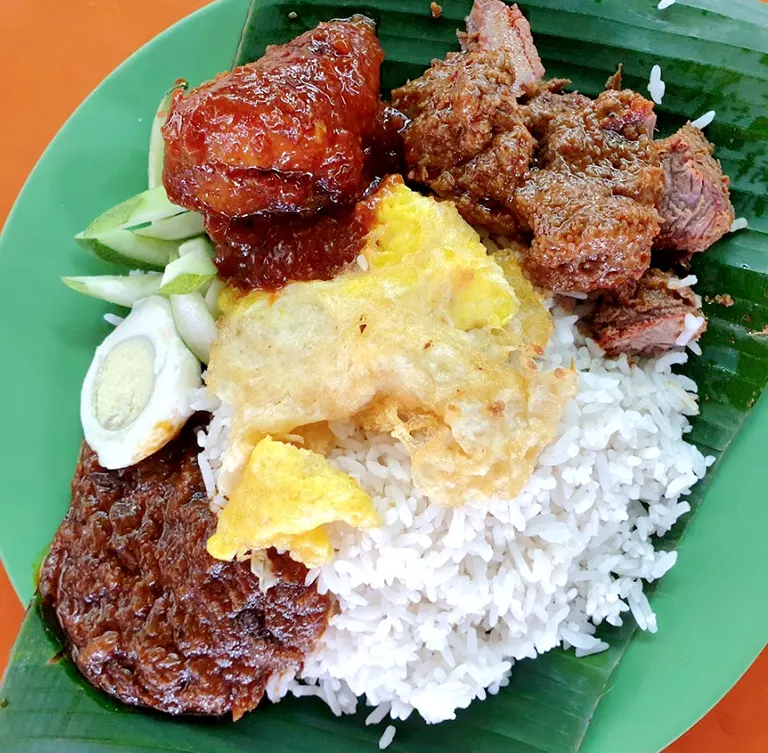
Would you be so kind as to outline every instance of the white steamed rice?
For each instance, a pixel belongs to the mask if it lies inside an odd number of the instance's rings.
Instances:
[[[730,228],[730,232],[736,232],[740,230],[746,229],[748,226],[748,220],[743,217],[739,217],[734,220]]]
[[[654,103],[661,105],[665,93],[666,85],[661,76],[661,67],[657,64],[652,66],[649,82],[647,88]]]
[[[709,110],[701,116],[693,121],[692,121],[691,125],[700,129],[703,129],[708,126],[712,123],[717,112],[713,110]]]
[[[332,426],[339,444],[330,457],[334,465],[357,479],[374,500],[386,523],[382,529],[362,533],[340,524],[330,531],[337,555],[333,562],[308,574],[321,592],[332,592],[339,605],[316,654],[308,660],[298,680],[286,675],[271,682],[267,695],[274,700],[287,693],[319,696],[335,714],[353,713],[361,696],[372,709],[366,723],[406,718],[415,710],[429,723],[454,718],[456,710],[507,685],[514,662],[563,645],[582,657],[608,647],[593,635],[601,622],[619,626],[629,613],[641,628],[655,633],[657,620],[643,592],[643,583],[659,578],[676,562],[676,553],[654,549],[654,536],[665,534],[690,507],[682,499],[714,460],[683,440],[690,428],[688,417],[698,413],[695,382],[670,370],[688,359],[682,349],[634,364],[624,356],[607,360],[596,344],[577,332],[577,316],[555,307],[556,328],[543,362],[549,369],[574,363],[579,372],[578,394],[566,407],[558,439],[544,452],[526,489],[514,500],[498,499],[453,510],[432,504],[415,489],[405,448],[387,435],[362,433],[346,423]],[[212,495],[230,419],[226,406],[217,408],[207,434],[201,433],[201,468]],[[216,399],[199,396],[196,408],[215,409]],[[215,496],[211,505],[217,510],[226,500]]]

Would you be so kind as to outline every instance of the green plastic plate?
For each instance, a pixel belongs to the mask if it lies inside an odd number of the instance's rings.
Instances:
[[[0,443],[0,477],[3,481],[0,553],[21,600],[29,602],[34,592],[34,571],[68,505],[69,484],[81,437],[78,415],[79,388],[95,347],[110,329],[100,318],[108,307],[65,288],[59,276],[107,273],[104,264],[79,250],[73,239],[100,211],[145,188],[147,143],[152,114],[162,94],[179,75],[196,84],[231,65],[248,6],[247,0],[219,0],[173,27],[128,59],[76,111],[46,151],[21,193],[0,240],[0,322],[2,362],[0,392],[4,397],[4,429]],[[596,713],[581,750],[585,753],[656,753],[697,720],[729,689],[765,645],[768,634],[768,567],[765,556],[768,515],[768,400],[760,401],[716,471],[703,505],[681,543],[679,563],[654,591],[653,602],[660,628],[658,635],[637,635],[629,646]],[[561,3],[552,0],[552,9],[532,16],[534,31],[542,34],[544,48],[554,45],[547,35],[547,19]],[[457,737],[456,750],[474,750],[466,730]],[[216,751],[216,737],[208,729],[203,750]],[[330,17],[335,3],[317,4],[320,17]],[[419,43],[417,33],[403,41],[399,52]],[[78,745],[61,742],[61,750],[79,750]],[[258,749],[258,738],[241,743]],[[655,13],[656,0],[645,0],[651,12]],[[737,152],[741,145],[731,142],[725,148]],[[574,29],[584,20],[575,12]],[[273,12],[288,13],[288,3]],[[590,0],[583,7],[600,8]],[[426,29],[428,1],[424,0]],[[414,55],[413,68],[422,55]]]

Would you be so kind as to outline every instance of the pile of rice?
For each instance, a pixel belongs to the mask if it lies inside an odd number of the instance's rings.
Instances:
[[[690,507],[682,499],[713,461],[683,439],[697,410],[695,382],[670,370],[688,359],[683,349],[634,363],[624,357],[606,359],[598,346],[577,331],[577,315],[555,306],[555,331],[541,366],[548,368],[575,365],[579,373],[578,395],[567,405],[557,440],[541,455],[538,467],[524,491],[515,499],[497,499],[452,510],[430,503],[413,485],[407,452],[388,435],[365,433],[347,424],[332,425],[339,446],[330,454],[333,465],[354,477],[372,497],[386,523],[382,529],[362,532],[340,525],[331,531],[337,555],[333,562],[308,574],[320,591],[333,593],[339,606],[316,654],[308,660],[299,678],[276,678],[268,690],[273,700],[287,693],[320,696],[335,714],[354,713],[360,696],[373,709],[367,722],[406,718],[415,710],[429,723],[455,718],[455,711],[507,685],[515,660],[536,656],[561,644],[581,657],[608,648],[593,635],[602,621],[619,626],[630,612],[641,628],[655,633],[657,620],[643,592],[644,583],[660,578],[676,562],[676,553],[654,550],[653,536],[665,534]],[[201,433],[201,465],[212,495],[230,419],[226,407],[219,407],[206,435]],[[226,503],[218,496],[214,508]]]

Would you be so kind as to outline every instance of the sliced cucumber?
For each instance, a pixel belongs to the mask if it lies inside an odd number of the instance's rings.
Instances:
[[[196,212],[184,212],[175,216],[165,219],[157,220],[145,226],[134,229],[134,233],[141,236],[169,240],[183,240],[204,234],[204,219],[202,215]]]
[[[121,229],[98,233],[95,237],[82,232],[74,238],[82,247],[91,252],[106,262],[123,265],[131,268],[150,269],[162,269],[178,254],[179,241],[163,240],[138,236],[130,231]]]
[[[109,209],[94,220],[81,235],[90,238],[97,238],[105,233],[120,229],[129,229],[147,223],[175,216],[186,211],[181,207],[171,203],[163,186],[159,185],[127,200]]]
[[[222,280],[216,279],[210,285],[204,297],[206,304],[215,320],[221,315],[221,310],[218,303],[219,297],[225,286],[225,284]]]
[[[187,81],[179,80],[161,99],[153,119],[150,135],[148,169],[148,187],[151,189],[161,184],[164,164],[165,145],[161,130],[167,119],[174,91],[179,88],[188,89]]]
[[[217,270],[207,250],[196,243],[198,240],[207,243],[202,239],[196,239],[181,245],[179,250],[181,254],[185,246],[196,245],[178,258],[166,266],[159,292],[165,295],[184,295],[194,293],[216,278]]]
[[[187,346],[203,364],[207,364],[210,356],[210,348],[216,336],[216,324],[200,292],[184,295],[171,295],[170,299],[174,320],[179,334]]]
[[[151,189],[161,184],[164,164],[165,145],[161,130],[167,119],[173,92],[172,88],[162,98],[153,119],[150,134],[148,169],[148,187]]]
[[[186,241],[179,246],[179,250],[178,252],[180,257],[192,254],[199,254],[207,256],[211,260],[214,255],[213,247],[210,241],[205,237],[198,237]]]
[[[62,281],[70,288],[80,293],[112,303],[130,308],[138,301],[157,293],[160,287],[162,276],[159,272],[124,276],[62,277]]]

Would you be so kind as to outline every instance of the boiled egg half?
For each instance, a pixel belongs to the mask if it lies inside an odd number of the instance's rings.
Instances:
[[[183,342],[177,331],[169,302],[160,296],[151,296],[136,304],[129,315],[98,347],[85,379],[81,393],[81,420],[86,441],[98,456],[99,464],[108,469],[118,469],[134,465],[158,450],[176,436],[193,411],[190,406],[190,392],[202,384],[200,363]]]

